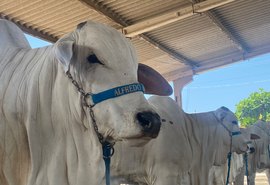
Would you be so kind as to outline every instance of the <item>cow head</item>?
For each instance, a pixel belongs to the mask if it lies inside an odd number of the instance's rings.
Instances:
[[[171,93],[169,85],[159,74],[152,69],[148,69],[144,66],[138,65],[138,60],[134,49],[129,40],[124,37],[121,33],[114,29],[101,24],[90,22],[85,22],[78,25],[76,30],[58,41],[55,45],[55,55],[65,72],[69,71],[75,81],[83,88],[85,92],[89,92],[95,94],[111,89],[131,84],[138,83],[138,74],[144,77],[139,78],[145,85],[145,89],[155,94],[166,95]],[[107,99],[97,104],[92,108],[99,131],[102,135],[108,139],[117,140],[126,139],[149,138],[157,137],[160,127],[160,120],[159,116],[150,106],[141,91],[137,91],[132,93],[114,98]],[[149,81],[155,81],[155,86],[148,87],[146,82],[145,73],[155,74],[153,78]],[[125,87],[117,91],[121,94],[125,91],[133,91],[134,87]],[[91,95],[87,101],[92,105],[93,103]],[[82,106],[84,111],[88,113],[87,108]],[[91,119],[87,113],[88,121]],[[165,88],[165,91],[159,88]]]
[[[224,145],[228,147],[232,146],[231,151],[240,154],[238,153],[243,153],[250,149],[251,138],[252,139],[254,139],[255,135],[253,134],[241,133],[237,119],[233,112],[231,112],[228,108],[224,107],[221,107],[215,111],[215,115],[221,124],[224,129]]]

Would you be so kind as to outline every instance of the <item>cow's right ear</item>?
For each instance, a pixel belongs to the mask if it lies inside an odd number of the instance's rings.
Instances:
[[[55,47],[55,53],[57,60],[63,64],[64,70],[66,72],[68,71],[71,59],[73,55],[73,49],[74,41],[64,39],[60,39],[60,40],[56,42]]]

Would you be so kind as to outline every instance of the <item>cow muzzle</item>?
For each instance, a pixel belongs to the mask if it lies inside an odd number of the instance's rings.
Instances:
[[[247,153],[251,154],[255,152],[255,148],[252,144],[248,144],[247,146],[248,150],[247,148]]]
[[[155,113],[148,111],[144,111],[146,112],[141,112],[137,113],[136,118],[139,123],[142,127],[142,129],[144,136],[148,137],[155,138],[157,137],[160,130],[161,122],[159,115],[156,113]]]

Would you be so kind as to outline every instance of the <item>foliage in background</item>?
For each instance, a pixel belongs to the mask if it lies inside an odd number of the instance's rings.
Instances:
[[[246,127],[255,123],[257,120],[270,121],[270,92],[263,91],[265,90],[260,88],[258,92],[251,93],[249,97],[240,101],[236,106],[236,113],[235,113],[238,119],[241,124],[241,126]]]

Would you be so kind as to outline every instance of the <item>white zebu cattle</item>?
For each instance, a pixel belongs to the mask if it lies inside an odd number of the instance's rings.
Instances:
[[[208,172],[214,164],[222,164],[226,162],[226,158],[230,147],[230,132],[240,132],[235,115],[225,107],[220,108],[215,111],[205,113],[191,114],[184,113],[173,100],[167,97],[160,97],[154,96],[148,100],[155,108],[163,120],[160,133],[158,137],[148,143],[143,148],[129,147],[122,143],[115,146],[116,151],[112,159],[111,172],[114,180],[114,184],[124,183],[123,179],[130,183],[146,184],[151,185],[181,185],[185,184],[202,185],[208,185]],[[237,135],[232,137],[232,150],[240,153],[247,150],[247,141],[243,135]]]
[[[248,133],[255,133],[260,136],[260,139],[253,141],[253,144],[255,148],[255,152],[251,154],[248,155],[248,171],[250,184],[248,185],[254,185],[255,183],[256,172],[261,172],[265,171],[266,174],[268,178],[269,184],[270,184],[269,174],[270,166],[270,147],[269,149],[270,143],[270,122],[257,121],[256,123],[246,129]],[[238,185],[243,185],[244,183],[245,168],[245,164],[244,162],[244,167],[242,168],[241,173],[238,174],[235,180],[235,184]]]
[[[51,46],[35,49],[30,48],[22,32],[13,23],[0,19],[0,162],[0,185],[71,185],[100,184],[104,175],[104,167],[101,146],[94,130],[88,108],[85,104],[92,104],[91,99],[87,97],[83,98],[75,86],[67,76],[65,72],[69,71],[72,77],[85,92],[98,93],[119,86],[137,83],[137,70],[138,66],[136,54],[129,41],[117,31],[104,25],[88,22],[79,25],[76,30],[61,39]],[[134,93],[103,101],[92,108],[97,126],[101,135],[108,141],[113,141],[125,139],[131,139],[135,140],[140,138],[149,139],[157,136],[160,126],[159,117],[149,105],[142,92],[136,91],[141,86],[136,85],[118,89],[116,93],[130,91]],[[151,93],[155,91],[150,88]]]
[[[269,149],[268,147],[270,143],[270,124],[266,122],[259,121],[251,126],[245,129],[240,129],[247,134],[252,134],[256,140],[251,141],[254,148],[255,153],[248,153],[248,169],[250,185],[255,185],[255,178],[256,172],[261,172],[266,170],[266,175],[270,166]],[[233,154],[231,164],[232,162],[230,173],[230,178],[229,182],[238,185],[244,185],[244,178],[246,169],[245,165],[244,156],[243,154]],[[212,184],[217,185],[225,185],[226,183],[227,170],[228,170],[227,164],[220,166],[213,166],[210,172],[210,177]]]

